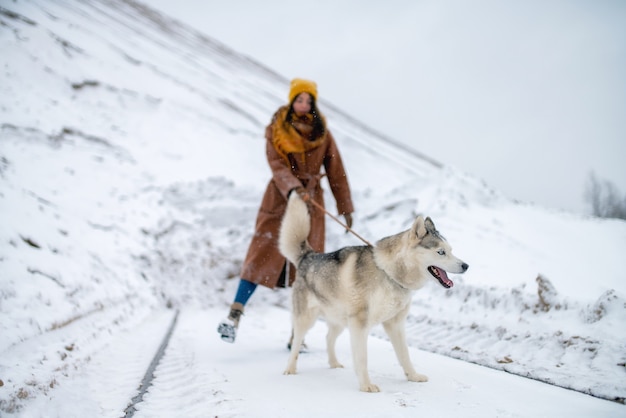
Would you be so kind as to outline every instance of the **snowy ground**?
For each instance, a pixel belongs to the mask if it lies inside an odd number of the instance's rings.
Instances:
[[[328,104],[322,103],[345,160],[356,203],[355,229],[371,241],[407,228],[417,212],[429,215],[471,269],[447,291],[433,283],[415,295],[407,326],[414,364],[432,380],[422,385],[406,382],[381,329],[374,329],[370,344],[370,372],[384,392],[377,394],[358,393],[346,336],[341,337],[338,349],[346,369],[330,371],[325,360],[322,322],[306,339],[312,351],[301,358],[299,376],[282,376],[289,330],[289,292],[260,289],[249,304],[236,345],[219,342],[215,328],[232,299],[260,199],[269,174],[263,155],[262,129],[276,107],[284,101],[286,80],[183,26],[134,3],[119,1],[34,0],[3,3],[0,9],[0,44],[3,73],[0,95],[0,412],[20,416],[123,416],[177,309],[180,315],[169,346],[136,416],[402,416],[427,411],[442,416],[624,416],[626,391],[626,282],[621,266],[626,245],[626,222],[582,217],[509,200],[471,176],[400,149]],[[360,243],[328,223],[328,249]]]
[[[338,356],[344,362],[345,369],[328,368],[324,348],[325,325],[319,322],[306,338],[311,351],[300,356],[298,375],[285,376],[280,373],[286,364],[285,334],[289,329],[289,316],[284,309],[262,305],[242,325],[242,336],[235,345],[224,344],[214,332],[198,332],[214,324],[223,313],[221,309],[185,310],[180,314],[165,356],[156,370],[153,384],[143,402],[137,405],[136,417],[287,417],[291,416],[314,417],[325,416],[410,417],[429,412],[444,417],[493,417],[620,416],[623,406],[479,366],[414,349],[410,351],[418,370],[431,378],[428,383],[411,383],[406,381],[389,343],[375,338],[369,341],[371,378],[383,389],[379,394],[359,393],[356,377],[352,369],[347,333],[338,340]],[[119,417],[128,400],[127,396],[141,379],[150,360],[145,354],[166,331],[174,315],[171,311],[154,313],[130,332],[125,332],[111,339],[110,346],[99,353],[72,379],[58,388],[54,397],[35,400],[31,410],[53,410],[58,417],[79,416]]]

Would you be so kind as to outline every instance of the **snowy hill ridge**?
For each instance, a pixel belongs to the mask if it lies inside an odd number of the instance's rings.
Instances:
[[[234,292],[238,271],[252,232],[256,211],[269,174],[264,155],[263,130],[275,109],[285,101],[288,79],[138,2],[118,0],[34,0],[6,2],[0,7],[0,46],[3,69],[0,91],[0,281],[0,412],[18,412],[41,399],[54,399],[56,388],[75,377],[115,337],[127,332],[162,308],[226,309]],[[504,370],[622,403],[626,397],[626,329],[626,282],[621,266],[626,243],[626,222],[587,218],[511,201],[475,178],[415,151],[402,147],[322,100],[320,105],[341,148],[356,203],[355,229],[371,240],[407,229],[416,213],[428,214],[471,269],[448,291],[432,285],[417,293],[407,327],[411,346]],[[248,307],[251,316],[268,304],[288,309],[288,292],[260,290]],[[329,222],[328,249],[361,243]],[[210,318],[206,325],[211,333],[219,318]]]

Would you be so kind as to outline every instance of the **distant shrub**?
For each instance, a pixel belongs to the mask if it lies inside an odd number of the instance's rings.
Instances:
[[[591,207],[591,211],[593,215],[603,218],[616,218],[626,220],[626,195],[620,197],[620,192],[614,184],[607,180],[598,179],[593,171],[589,175],[587,184],[585,190],[585,199]]]

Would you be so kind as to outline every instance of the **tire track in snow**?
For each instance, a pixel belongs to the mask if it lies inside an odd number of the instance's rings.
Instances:
[[[522,325],[509,329],[504,322],[497,326],[469,324],[458,321],[421,316],[422,317],[409,317],[406,327],[407,341],[411,347],[501,371],[555,386],[576,391],[602,399],[624,403],[624,399],[617,383],[612,393],[603,387],[604,380],[618,382],[620,378],[594,371],[594,363],[600,347],[597,341],[580,333],[573,335],[561,331],[559,327],[547,325],[541,331],[538,327],[525,329]],[[389,339],[382,330],[377,328],[373,334],[382,339]],[[586,376],[581,374],[585,367],[589,372]],[[609,346],[610,342],[605,342],[605,346]]]
[[[216,340],[213,327],[214,323],[206,311],[190,311],[186,310],[181,313],[178,324],[164,355],[154,373],[154,379],[142,402],[137,404],[135,418],[162,416],[183,416],[187,418],[213,416],[228,417],[238,415],[237,399],[231,399],[226,388],[230,383],[227,377],[217,369],[211,351],[211,345]]]
[[[143,398],[147,390],[151,386],[154,375],[154,371],[161,360],[168,345],[175,326],[176,327],[179,311],[176,311],[168,330],[145,374],[140,385],[139,392],[136,396],[132,398],[130,405],[125,409],[125,417],[128,418],[133,417],[136,410],[136,404],[143,401]]]
[[[26,364],[34,366],[10,368],[12,373],[20,371],[31,374],[41,381],[45,376],[54,381],[42,395],[30,397],[21,407],[22,416],[41,416],[36,412],[44,408],[59,417],[87,417],[118,418],[122,415],[130,400],[137,392],[138,385],[150,364],[151,356],[162,341],[164,333],[172,321],[172,312],[168,310],[129,309],[130,314],[123,317],[104,311],[73,323],[66,327],[30,340],[15,349],[21,353],[21,361],[2,358],[2,362],[8,360],[12,364]],[[53,347],[67,345],[70,340],[74,344],[66,359],[55,361]],[[42,353],[46,355],[49,361],[37,360]],[[68,399],[77,400],[69,403]]]
[[[106,308],[97,310],[87,315],[77,316],[65,325],[47,330],[36,336],[27,335],[25,339],[0,352],[0,374],[4,382],[0,396],[0,415],[7,410],[17,411],[23,408],[27,409],[30,403],[37,402],[63,389],[65,385],[72,386],[67,380],[76,378],[84,368],[89,366],[93,358],[97,357],[99,352],[105,349],[111,337],[125,333],[128,329],[136,327],[150,311],[144,306],[136,306],[131,299],[124,304],[109,300]]]

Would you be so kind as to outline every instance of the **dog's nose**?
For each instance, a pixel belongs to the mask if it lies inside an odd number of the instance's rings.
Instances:
[[[470,266],[466,263],[463,263],[461,267],[462,267],[463,272],[467,271],[467,270],[469,267]]]

